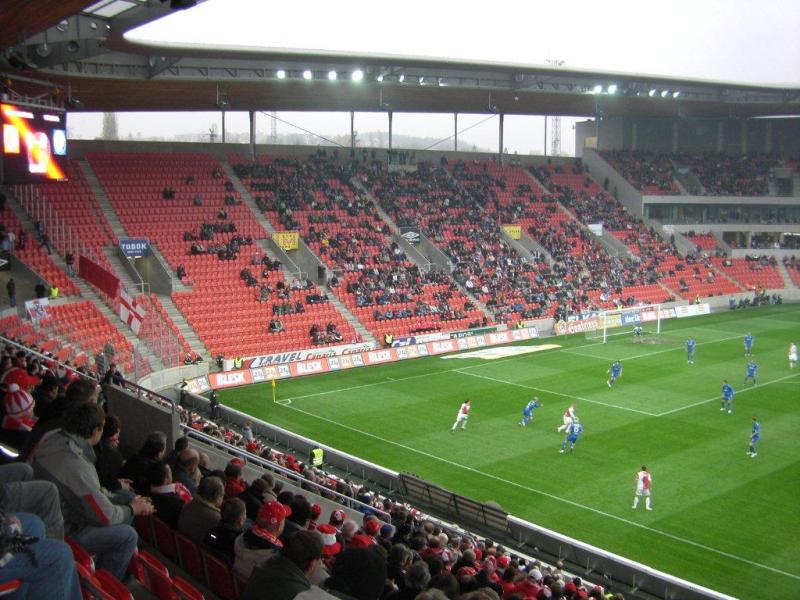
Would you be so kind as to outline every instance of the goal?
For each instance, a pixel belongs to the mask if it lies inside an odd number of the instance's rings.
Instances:
[[[611,336],[628,336],[632,339],[643,339],[648,336],[661,334],[661,304],[656,304],[601,311],[596,317],[598,327],[585,330],[586,339],[606,343]],[[634,335],[637,327],[641,328],[641,336]]]

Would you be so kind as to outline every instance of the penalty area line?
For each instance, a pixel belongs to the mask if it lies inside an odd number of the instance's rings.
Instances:
[[[789,379],[800,376],[800,373],[796,373],[755,385],[735,391],[735,395],[737,396],[753,390],[771,385],[784,382]],[[703,405],[713,401],[718,401],[722,398],[718,395],[711,398],[693,403],[654,415],[658,417],[666,416],[672,414],[691,408]],[[786,382],[789,383],[798,383],[796,382]]]
[[[303,410],[294,406],[287,406],[287,408],[345,429],[403,449],[498,482],[591,512],[596,514],[690,546],[797,580],[800,580],[800,575],[793,574],[734,554],[639,523],[541,490],[485,472],[475,468],[417,449],[341,423],[308,411]]]

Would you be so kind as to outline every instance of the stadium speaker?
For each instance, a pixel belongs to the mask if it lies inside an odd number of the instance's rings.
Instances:
[[[324,265],[318,265],[317,273],[318,283],[322,285],[323,284],[325,284],[326,280],[326,269]]]

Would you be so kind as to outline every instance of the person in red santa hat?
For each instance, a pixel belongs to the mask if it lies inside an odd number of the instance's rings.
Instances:
[[[33,412],[35,403],[30,393],[22,388],[16,383],[10,383],[7,388],[4,404],[5,416],[2,421],[2,428],[9,443],[21,447],[27,435],[33,428],[36,422]]]

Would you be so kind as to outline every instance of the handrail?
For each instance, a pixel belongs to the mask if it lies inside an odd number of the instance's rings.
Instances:
[[[284,467],[224,441],[194,429],[187,425],[181,423],[181,428],[188,437],[192,437],[245,459],[246,463],[255,464],[263,468],[280,474],[286,478],[296,482],[303,487],[308,486],[312,487],[318,495],[328,498],[332,495],[341,504],[362,512],[370,511],[372,513],[377,513],[386,522],[391,522],[391,516],[382,510],[309,480],[304,478],[300,473]]]

